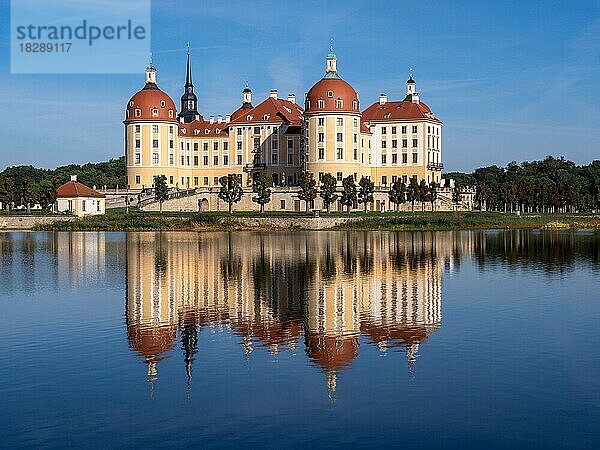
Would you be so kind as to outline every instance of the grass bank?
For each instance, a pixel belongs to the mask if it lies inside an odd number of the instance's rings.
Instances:
[[[382,230],[405,231],[482,229],[523,228],[600,228],[600,215],[558,214],[526,214],[519,216],[504,213],[482,212],[438,212],[366,213],[358,212],[350,214],[337,212],[329,214],[321,213],[323,228],[333,228],[343,230]],[[206,231],[231,230],[297,230],[304,229],[296,224],[287,226],[285,219],[310,218],[304,213],[274,212],[266,212],[261,215],[255,212],[237,212],[230,216],[225,212],[194,213],[190,212],[143,212],[132,208],[127,214],[124,209],[109,210],[105,216],[86,217],[78,220],[57,222],[37,226],[35,230],[52,231]],[[263,217],[261,226],[251,226],[242,223],[244,218]],[[327,218],[348,218],[352,218],[343,224],[327,225]]]

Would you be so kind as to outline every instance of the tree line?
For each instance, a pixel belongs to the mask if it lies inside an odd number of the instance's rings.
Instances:
[[[457,191],[469,187],[475,187],[475,203],[477,208],[490,211],[521,212],[598,212],[600,208],[600,161],[596,160],[587,165],[578,166],[573,162],[565,159],[548,156],[544,160],[518,163],[512,161],[505,168],[494,165],[480,168],[471,173],[454,172],[445,174],[443,178],[450,178],[455,180]]]
[[[298,199],[304,201],[307,213],[318,195],[322,200],[326,211],[330,213],[331,205],[339,200],[346,209],[348,213],[362,205],[363,211],[367,212],[369,204],[374,202],[374,182],[368,177],[362,176],[357,185],[355,178],[351,174],[342,180],[341,192],[339,191],[336,178],[329,173],[323,174],[320,186],[318,190],[313,174],[309,172],[302,172],[299,178],[299,184]],[[389,200],[398,210],[401,204],[409,202],[414,212],[415,205],[420,203],[423,211],[426,203],[430,202],[433,211],[437,196],[438,184],[434,182],[428,184],[422,179],[420,183],[415,179],[411,179],[407,185],[399,178],[391,186],[388,192]],[[218,197],[228,204],[229,213],[231,213],[233,205],[241,200],[243,195],[242,180],[240,174],[229,174],[218,179],[220,185]],[[260,213],[264,212],[264,206],[271,201],[273,180],[264,173],[260,173],[254,180],[252,190],[253,194],[252,201],[259,205]],[[166,176],[162,175],[154,178],[155,198],[161,205],[168,197]]]
[[[69,180],[71,175],[77,175],[78,181],[89,186],[95,186],[99,189],[104,187],[113,188],[119,186],[126,187],[126,173],[124,156],[119,158],[97,163],[87,163],[83,165],[72,164],[58,167],[54,169],[48,169],[36,168],[30,165],[15,166],[9,167],[0,172],[0,201],[7,209],[14,205],[22,205],[26,206],[38,203],[45,209],[54,203],[56,199],[56,188]]]

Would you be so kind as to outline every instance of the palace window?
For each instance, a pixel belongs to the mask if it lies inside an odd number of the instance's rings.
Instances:
[[[198,177],[194,177],[193,179],[194,181],[194,185],[197,186],[198,186]]]
[[[203,156],[203,164],[204,166],[208,166],[209,162],[208,156],[204,155],[206,156]]]
[[[342,148],[338,148],[336,153],[337,159],[343,159],[343,150]]]
[[[153,148],[158,148],[159,144],[159,143],[158,139],[154,139],[153,142]]]
[[[412,158],[412,160],[413,164],[417,164],[418,156],[418,154],[417,153],[413,153]]]
[[[403,164],[407,164],[407,155],[408,154],[404,153],[402,155],[402,162]]]
[[[152,132],[154,133],[158,133],[159,131],[159,126],[157,125],[152,125]]]
[[[199,158],[196,154],[193,158],[194,164],[194,166],[198,166],[199,160]]]
[[[392,148],[397,148],[397,140],[393,139],[395,140],[392,140]]]
[[[393,126],[391,129],[391,133],[394,135],[395,135],[397,131],[397,127]]]
[[[242,164],[242,155],[237,155],[237,164],[240,165]]]
[[[402,146],[403,148],[407,148],[407,139],[403,139],[402,142]]]
[[[341,172],[337,172],[336,176],[336,180],[338,181],[342,181],[343,179],[343,173]]]
[[[397,154],[393,153],[395,154],[392,154],[392,164],[397,164]]]
[[[277,165],[279,163],[278,158],[278,153],[272,153],[272,163],[273,165]]]
[[[155,165],[159,164],[159,154],[157,153],[153,153],[152,160],[153,164]]]
[[[343,118],[337,118],[337,126],[343,126],[344,122],[343,124]]]
[[[287,146],[288,150],[291,149],[293,149],[294,145],[293,144],[293,140],[292,138],[288,138],[287,142]]]
[[[208,144],[209,143],[205,142],[203,144],[203,149],[204,151],[208,151]]]
[[[209,183],[209,177],[203,177],[203,183],[206,187]]]
[[[318,118],[318,125],[320,126],[324,126],[324,118]]]
[[[406,134],[407,130],[407,126],[402,126],[401,128],[402,134]]]
[[[174,165],[174,154],[170,153],[172,154],[169,154],[169,163],[170,165]]]
[[[353,150],[353,159],[356,160],[357,160],[357,155],[358,157],[357,150],[355,147]]]
[[[237,150],[242,150],[242,142],[237,142]]]
[[[387,141],[383,140],[381,143],[381,147],[383,148],[387,148]]]
[[[356,143],[357,143],[357,136],[356,132],[353,136],[353,142]]]
[[[136,153],[135,156],[135,164],[140,164],[141,160],[141,155],[138,153]]]
[[[228,151],[228,142],[226,141],[224,142],[223,143],[223,149],[224,151]]]
[[[381,181],[382,185],[387,185],[387,178],[386,176],[382,176]]]
[[[135,125],[135,132],[138,133],[141,131],[141,125]]]
[[[325,156],[324,148],[319,148],[318,151],[318,159],[322,160],[326,157]]]
[[[213,164],[214,166],[218,166],[219,162],[219,158],[216,154],[214,157],[213,155]]]
[[[397,176],[392,176],[391,179],[392,184],[395,184],[397,180]]]
[[[260,128],[259,126],[255,126],[254,129],[254,134],[260,134]]]
[[[381,128],[381,133],[382,135],[386,135],[387,133],[387,126],[386,128],[385,126]]]
[[[323,109],[324,107],[324,100],[320,99],[319,101],[318,99],[318,108]]]
[[[337,142],[343,142],[343,133],[337,133]]]
[[[242,134],[243,127],[242,129],[242,127],[238,127],[236,132],[238,136],[241,136]]]
[[[213,145],[213,149],[216,151],[218,151],[218,142],[214,142]]]
[[[418,140],[417,139],[413,139],[412,142],[412,144],[413,148],[417,147],[418,143]]]
[[[140,184],[140,177],[141,176],[137,175],[135,177],[135,182],[136,184]],[[72,209],[71,206],[70,209]]]
[[[171,139],[169,142],[169,148],[173,149],[174,147],[174,141]]]
[[[382,164],[386,164],[387,160],[387,156],[386,154],[382,154],[381,156],[381,160]]]
[[[273,140],[272,143],[272,149],[278,149],[278,142],[277,140]]]
[[[318,142],[324,142],[324,133],[318,133]]]
[[[224,166],[228,166],[229,164],[228,155],[224,155],[223,158],[223,164]]]
[[[336,102],[336,108],[340,109],[343,108],[343,101],[341,99],[337,99]]]
[[[412,133],[415,134],[417,133],[417,126],[412,126]]]
[[[140,139],[136,139],[135,142],[135,147],[139,149],[141,145],[141,141]]]
[[[288,165],[293,165],[293,153],[288,153],[287,158],[288,156],[288,162],[287,160]]]

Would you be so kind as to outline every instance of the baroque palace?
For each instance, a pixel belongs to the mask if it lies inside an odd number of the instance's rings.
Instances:
[[[411,179],[440,182],[443,165],[441,151],[442,123],[420,98],[412,74],[406,83],[406,97],[399,101],[388,101],[386,93],[362,111],[359,96],[355,89],[338,74],[336,56],[331,48],[326,58],[326,74],[305,94],[304,108],[298,104],[295,94],[288,94],[286,99],[280,98],[277,90],[271,90],[269,97],[255,105],[248,82],[242,93],[242,105],[229,115],[205,118],[198,112],[198,103],[193,84],[189,50],[187,56],[186,79],[179,112],[170,96],[157,87],[156,72],[151,60],[147,69],[145,86],[128,101],[125,114],[125,144],[127,167],[127,185],[135,191],[151,187],[155,175],[165,175],[170,189],[203,191],[207,194],[202,200],[206,209],[218,209],[217,189],[219,177],[233,173],[240,175],[244,189],[250,187],[255,176],[262,171],[272,178],[274,187],[280,187],[290,195],[302,171],[311,172],[318,183],[324,173],[330,173],[340,182],[351,174],[357,182],[363,176],[370,178],[380,190],[386,189],[399,178],[408,183]],[[299,208],[299,200],[294,201],[292,195],[287,208],[284,200],[275,207],[283,209]],[[385,200],[377,200],[377,209],[384,208]]]

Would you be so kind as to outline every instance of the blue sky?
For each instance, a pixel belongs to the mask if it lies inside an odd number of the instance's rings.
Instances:
[[[283,95],[293,91],[301,101],[305,92],[322,76],[330,38],[334,36],[339,72],[359,93],[363,109],[376,100],[382,91],[391,99],[402,99],[409,67],[413,68],[420,96],[444,122],[443,155],[447,170],[471,170],[482,165],[537,159],[552,153],[584,164],[600,156],[600,0],[555,2],[519,1],[482,2],[414,1],[364,1],[234,2],[161,0],[152,2],[152,44],[159,85],[179,104],[185,73],[185,42],[191,41],[194,82],[202,115],[231,113],[241,102],[241,91],[247,78],[254,92],[255,103],[275,87]],[[9,22],[9,0],[0,0],[0,169],[7,165],[28,164],[44,167],[103,160],[123,154],[123,111],[129,97],[144,85],[144,66],[137,75],[10,75]]]

